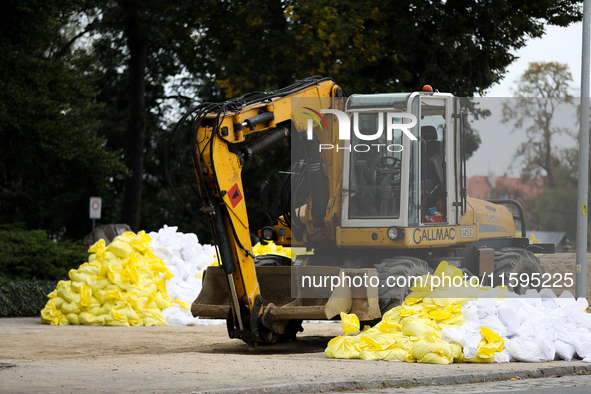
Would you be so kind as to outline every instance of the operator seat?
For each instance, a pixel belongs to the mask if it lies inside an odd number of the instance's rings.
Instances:
[[[443,158],[442,141],[437,141],[437,131],[435,127],[430,125],[421,126],[421,136],[425,143],[421,143],[421,151],[423,159],[423,165],[426,164],[424,184],[425,190],[429,193],[433,192],[437,188],[440,193],[444,190],[444,177]]]

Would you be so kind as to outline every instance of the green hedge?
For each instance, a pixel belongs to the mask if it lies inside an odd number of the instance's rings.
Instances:
[[[11,281],[0,284],[0,317],[18,317],[39,316],[41,311],[49,299],[47,295],[55,289],[58,282],[57,280],[32,280],[28,281]]]
[[[57,280],[67,277],[70,269],[77,268],[89,258],[86,248],[71,241],[55,242],[48,237],[44,230],[27,230],[22,224],[11,224],[9,225],[0,225],[0,282],[15,280],[28,280],[32,279],[47,280]]]

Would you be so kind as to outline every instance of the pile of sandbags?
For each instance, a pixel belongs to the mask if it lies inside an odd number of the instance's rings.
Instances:
[[[404,304],[385,313],[380,323],[353,335],[359,328],[359,322],[354,315],[342,314],[344,335],[330,340],[325,353],[328,358],[353,358],[446,364],[453,362],[477,362],[481,363],[518,361],[533,362],[550,361],[556,359],[570,360],[576,357],[591,362],[591,315],[584,313],[589,303],[583,298],[576,300],[566,291],[559,298],[548,288],[539,293],[532,289],[522,297],[504,289],[466,286],[462,288],[433,286],[432,278],[426,278],[423,287],[413,287],[413,293],[406,298]],[[462,272],[442,261],[433,276],[461,276]]]
[[[225,324],[225,321],[194,318],[189,307],[197,297],[202,287],[202,279],[203,271],[209,266],[216,263],[216,251],[213,245],[200,245],[197,235],[190,233],[183,234],[177,231],[177,227],[165,226],[157,232],[153,232],[149,234],[152,239],[150,246],[154,254],[162,260],[171,274],[166,283],[166,288],[171,299],[179,302],[161,311],[169,326]]]
[[[138,325],[169,325],[173,326],[219,324],[225,324],[225,321],[194,318],[189,309],[201,290],[203,272],[209,266],[218,264],[215,247],[211,245],[202,245],[195,234],[177,232],[178,228],[165,226],[157,232],[146,233],[141,230],[137,235],[129,231],[115,238],[108,246],[104,240],[97,241],[90,249],[88,262],[69,272],[70,281],[60,281],[55,291],[48,295],[50,299],[42,311],[42,323],[57,325],[82,324],[121,326]],[[264,245],[259,243],[252,249],[255,255],[274,253],[292,258],[291,250],[271,243]]]
[[[149,234],[152,239],[150,246],[154,254],[162,260],[173,276],[167,279],[167,290],[171,299],[180,302],[161,311],[170,326],[197,325],[225,324],[224,320],[194,318],[189,310],[183,306],[192,304],[197,297],[202,287],[202,278],[204,270],[211,265],[218,265],[217,252],[214,246],[206,244],[200,245],[197,235],[189,233],[185,234],[177,232],[177,227],[165,226],[157,232],[153,232]],[[257,243],[253,248],[253,255],[274,254],[289,257],[293,256],[291,249],[270,242],[265,244]],[[228,291],[223,288],[219,291]]]
[[[136,326],[140,325],[153,326],[166,326],[166,320],[159,311],[172,306],[173,302],[168,295],[166,287],[166,279],[173,276],[163,262],[148,248],[151,238],[141,230],[137,235],[129,231],[117,237],[107,246],[104,240],[99,240],[89,250],[90,255],[87,263],[82,264],[78,269],[72,269],[69,273],[70,281],[60,281],[54,291],[48,295],[50,299],[41,313],[41,323],[56,325],[79,324],[121,326]]]
[[[276,245],[273,241],[265,241],[264,240],[265,244],[261,244],[260,242],[253,246],[253,250],[252,251],[255,256],[262,255],[271,254],[283,256],[287,257],[294,260],[296,256],[292,249],[288,247],[284,247],[280,245]]]

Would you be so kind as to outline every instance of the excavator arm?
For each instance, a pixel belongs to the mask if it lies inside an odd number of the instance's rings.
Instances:
[[[241,175],[243,166],[253,157],[291,134],[293,124],[300,131],[304,131],[305,120],[300,113],[292,113],[292,100],[307,98],[307,103],[316,102],[316,111],[326,107],[326,97],[342,97],[342,90],[329,78],[312,77],[280,90],[269,93],[253,93],[218,104],[205,103],[195,108],[181,119],[175,129],[180,128],[186,119],[192,118],[193,164],[203,205],[201,210],[207,213],[218,249],[221,266],[223,270],[231,300],[231,307],[226,318],[230,337],[239,338],[250,344],[267,340],[274,335],[260,320],[263,309],[263,301],[256,272],[248,222],[248,215]],[[263,135],[234,152],[229,148],[244,142],[249,134],[258,133]]]

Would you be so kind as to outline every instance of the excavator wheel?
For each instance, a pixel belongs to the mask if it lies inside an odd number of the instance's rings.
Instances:
[[[379,303],[382,314],[391,309],[402,304],[414,285],[407,280],[397,279],[401,277],[421,276],[433,272],[429,267],[426,261],[414,257],[402,256],[398,256],[385,259],[380,263],[375,265],[380,280],[379,289]]]
[[[518,248],[505,248],[499,251],[495,251],[494,280],[492,284],[496,287],[504,285],[511,291],[517,294],[525,294],[527,290],[532,289],[539,291],[541,282],[538,281],[538,286],[532,286],[532,278],[537,277],[541,280],[545,270],[541,265],[539,260],[534,254],[527,250]],[[515,284],[515,280],[510,280],[512,274],[517,274],[516,277],[518,278],[516,287],[510,284]],[[530,280],[522,280],[522,274],[526,274]]]

